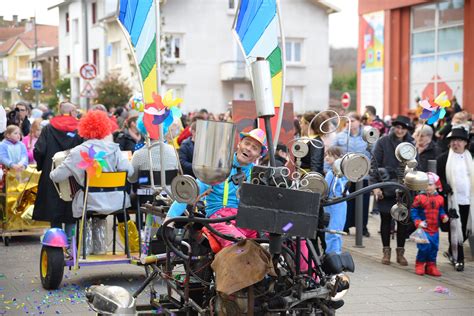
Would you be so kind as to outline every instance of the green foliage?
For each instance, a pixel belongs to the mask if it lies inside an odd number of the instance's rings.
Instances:
[[[56,95],[52,95],[51,97],[47,99],[48,108],[51,109],[56,109],[57,105],[58,105],[59,101],[58,97]]]
[[[357,73],[353,73],[349,75],[337,75],[333,77],[333,80],[331,84],[331,88],[332,90],[343,91],[352,91],[357,89]]]
[[[71,90],[70,87],[70,78],[61,78],[63,79],[58,79],[56,83],[56,88],[57,92],[63,96],[64,98],[69,99]]]
[[[98,99],[97,97],[96,102],[102,104],[108,108],[112,107],[123,106],[128,102],[132,95],[132,90],[128,84],[124,81],[117,75],[110,75],[100,81],[96,89],[98,94]]]

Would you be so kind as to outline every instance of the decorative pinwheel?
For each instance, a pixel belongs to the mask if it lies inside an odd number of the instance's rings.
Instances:
[[[173,90],[169,90],[165,93],[163,98],[159,95],[155,93],[152,94],[152,97],[155,103],[149,104],[145,106],[143,122],[151,138],[156,139],[158,138],[158,129],[155,127],[163,123],[163,129],[165,134],[167,133],[169,128],[174,121],[182,116],[181,110],[177,105],[182,102],[182,98],[173,98]]]
[[[448,107],[452,105],[448,98],[445,91],[442,91],[432,102],[428,99],[423,100],[418,103],[423,108],[423,112],[420,116],[421,119],[426,119],[428,124],[433,124],[440,119],[444,118],[446,111],[447,106]]]
[[[83,160],[78,163],[77,167],[81,169],[86,170],[88,177],[94,176],[98,177],[102,174],[102,169],[109,166],[104,159],[105,153],[104,151],[95,152],[92,144],[88,151],[81,151],[80,154]]]
[[[136,95],[134,95],[130,100],[131,108],[136,110],[140,112],[143,112],[145,107],[141,93]]]

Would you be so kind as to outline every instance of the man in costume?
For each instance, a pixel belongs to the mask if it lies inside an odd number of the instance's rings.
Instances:
[[[61,199],[50,178],[50,174],[52,166],[52,157],[58,152],[70,149],[82,143],[82,138],[77,134],[78,121],[76,117],[77,113],[76,106],[69,102],[62,102],[59,106],[60,115],[55,117],[50,120],[50,124],[45,126],[42,130],[38,140],[35,145],[33,153],[37,164],[37,168],[41,173],[38,186],[38,190],[33,213],[33,219],[40,221],[47,221],[51,223],[51,227],[62,228],[62,224],[65,223],[65,230],[69,239],[72,237],[75,221],[72,215],[72,206],[71,202],[66,202]]]
[[[442,196],[437,193],[436,188],[440,183],[438,175],[428,171],[427,175],[429,180],[426,192],[417,195],[414,200],[411,211],[411,217],[416,227],[423,229],[429,242],[417,244],[418,251],[416,259],[415,274],[422,275],[426,274],[437,277],[441,276],[441,272],[437,268],[436,263],[436,259],[439,246],[439,232],[440,220],[444,223],[450,221],[444,210],[444,200]]]
[[[240,133],[240,140],[233,158],[233,166],[228,179],[223,182],[213,186],[208,185],[197,179],[201,194],[211,188],[212,190],[206,198],[206,217],[211,218],[218,218],[236,215],[239,203],[239,199],[236,193],[240,186],[232,180],[236,175],[243,173],[247,181],[249,181],[252,168],[256,160],[267,152],[267,143],[265,133],[262,129],[255,129],[247,133]],[[252,230],[240,228],[235,225],[235,220],[230,223],[219,223],[210,225],[215,229],[222,233],[232,235],[238,238],[256,238],[256,232]],[[174,202],[171,207],[166,218],[170,218],[183,215],[187,205],[183,203]],[[216,237],[221,246],[225,247],[231,245],[231,241]]]

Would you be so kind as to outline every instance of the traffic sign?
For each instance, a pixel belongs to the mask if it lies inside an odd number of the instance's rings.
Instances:
[[[43,83],[42,70],[37,68],[33,68],[32,71],[32,89],[35,90],[42,90],[43,88]]]
[[[86,98],[97,98],[98,95],[97,92],[91,84],[90,82],[86,82],[83,90],[82,91],[80,96]]]
[[[346,109],[349,108],[351,101],[351,97],[349,93],[347,92],[346,92],[342,94],[341,99],[341,103],[342,107]]]
[[[88,63],[84,64],[83,64],[80,69],[80,75],[83,79],[87,80],[91,80],[95,78],[97,75],[97,71],[96,67],[92,64]]]

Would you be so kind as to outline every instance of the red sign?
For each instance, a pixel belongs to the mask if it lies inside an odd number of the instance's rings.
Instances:
[[[341,103],[342,107],[346,109],[349,108],[351,102],[351,98],[349,93],[346,92],[342,94],[341,99]]]
[[[81,77],[85,80],[91,80],[95,78],[97,74],[97,70],[95,66],[92,64],[86,63],[88,64],[83,64],[80,69],[80,73]]]

